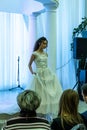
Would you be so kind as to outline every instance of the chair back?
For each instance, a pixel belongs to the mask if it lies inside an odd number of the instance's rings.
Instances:
[[[87,130],[86,126],[83,124],[78,124],[74,126],[71,130]]]

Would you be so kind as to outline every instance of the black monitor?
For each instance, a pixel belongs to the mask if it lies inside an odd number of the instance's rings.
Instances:
[[[86,59],[87,57],[87,38],[77,37],[75,37],[73,41],[73,58],[76,59],[82,59],[82,58]]]

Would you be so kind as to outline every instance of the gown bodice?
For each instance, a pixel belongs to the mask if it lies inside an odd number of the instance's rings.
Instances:
[[[44,53],[40,53],[35,51],[33,54],[34,56],[35,54],[35,61],[34,61],[36,65],[37,70],[39,68],[47,68],[47,63],[48,65],[47,57],[48,59],[47,53],[43,52]]]

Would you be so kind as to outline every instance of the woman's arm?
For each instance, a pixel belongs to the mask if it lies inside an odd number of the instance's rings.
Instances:
[[[32,74],[36,74],[34,71],[33,73],[32,64],[35,59],[35,55],[32,54],[30,60],[28,64],[28,67],[30,71]]]

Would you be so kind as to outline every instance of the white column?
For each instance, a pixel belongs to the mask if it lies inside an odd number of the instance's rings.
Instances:
[[[34,46],[34,45],[37,38],[37,16],[41,14],[38,12],[33,12],[29,17],[29,45],[30,43],[29,50],[32,51]]]
[[[48,63],[50,68],[55,72],[56,72],[56,62],[57,54],[56,56],[57,46],[57,20],[56,16],[57,18],[56,14],[56,10],[58,6],[59,5],[55,3],[53,4],[54,3],[50,3],[48,4],[44,4],[44,5],[46,9],[46,13],[45,11],[46,15],[46,25],[45,23],[46,27],[46,36],[48,40]]]

